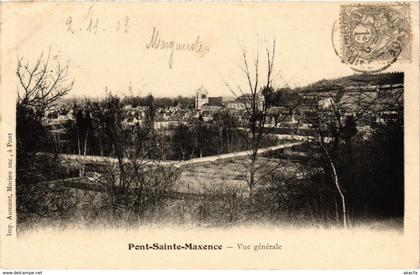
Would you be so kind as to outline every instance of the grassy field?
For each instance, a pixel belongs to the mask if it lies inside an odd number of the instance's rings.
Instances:
[[[220,161],[209,163],[196,165],[184,168],[180,178],[176,183],[175,187],[178,192],[203,193],[210,192],[216,188],[224,187],[229,188],[234,188],[241,193],[248,193],[247,177],[249,176],[247,172],[249,162],[245,159],[239,159],[241,160]],[[283,160],[276,160],[260,157],[256,163],[256,167],[262,167],[257,173],[256,179],[262,176],[275,171],[280,171],[287,176],[296,176],[300,167],[298,164]]]

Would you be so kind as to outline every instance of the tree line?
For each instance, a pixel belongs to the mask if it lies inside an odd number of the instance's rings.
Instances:
[[[339,85],[323,87],[323,81],[317,83],[324,94],[318,98],[305,98],[299,90],[287,86],[281,89],[274,89],[275,42],[266,47],[265,64],[257,54],[251,62],[245,48],[242,52],[244,87],[226,85],[237,96],[247,96],[249,101],[245,108],[248,127],[239,128],[228,112],[219,112],[210,125],[197,116],[188,126],[181,124],[175,127],[169,135],[156,130],[153,125],[159,103],[151,96],[143,98],[120,98],[110,93],[103,101],[87,101],[82,109],[76,111],[75,122],[66,126],[65,136],[71,142],[69,150],[78,154],[95,154],[117,158],[117,165],[108,171],[100,181],[106,190],[105,203],[117,216],[121,209],[142,217],[152,206],[160,205],[171,190],[180,172],[172,167],[167,169],[157,165],[158,160],[171,159],[181,160],[247,149],[249,153],[246,163],[246,173],[243,178],[247,184],[249,194],[244,205],[254,213],[268,213],[273,216],[289,215],[293,217],[303,216],[305,220],[329,221],[334,220],[346,227],[357,219],[373,217],[384,218],[404,216],[404,118],[403,88],[378,91],[374,97],[367,97],[363,90],[346,95],[345,87]],[[57,59],[51,64],[49,55],[42,55],[35,64],[29,65],[19,58],[16,72],[19,86],[16,106],[17,164],[17,204],[19,213],[37,213],[44,216],[54,209],[58,212],[73,206],[70,193],[67,189],[53,190],[36,184],[52,178],[60,178],[65,174],[55,158],[40,161],[36,153],[47,150],[57,153],[66,152],[46,128],[42,122],[47,110],[51,110],[59,100],[72,89],[73,81],[68,78],[68,65],[63,66]],[[297,108],[305,107],[313,115],[306,120],[315,134],[305,138],[305,151],[310,153],[303,166],[299,166],[304,177],[289,177],[284,174],[285,162],[273,160],[284,156],[259,157],[259,148],[275,143],[269,136],[274,127],[266,121],[271,106],[288,106],[290,112],[281,114],[279,121],[285,120]],[[129,128],[124,125],[126,104],[146,107],[144,124]],[[238,195],[233,195],[232,199],[226,200],[226,207],[238,209]],[[358,127],[362,121],[381,117],[371,123],[369,129]],[[323,106],[314,103],[326,97],[329,101]],[[42,198],[50,198],[48,207],[43,204]],[[180,98],[176,101],[164,104],[178,104],[185,99]],[[393,78],[401,79],[401,74],[392,74]],[[381,83],[385,82],[386,75],[381,75]],[[269,71],[260,70],[263,64]]]

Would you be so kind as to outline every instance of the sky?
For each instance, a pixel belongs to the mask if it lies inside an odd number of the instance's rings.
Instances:
[[[268,3],[264,4],[252,3],[208,3],[126,3],[117,5],[112,3],[44,3],[36,5],[25,3],[5,5],[2,15],[4,37],[1,42],[2,50],[7,56],[5,63],[11,70],[7,70],[11,81],[17,81],[13,76],[17,56],[23,57],[32,65],[41,53],[51,51],[52,56],[57,56],[61,62],[70,61],[69,77],[75,80],[75,85],[67,97],[103,97],[107,90],[123,95],[146,95],[151,93],[155,96],[190,96],[202,85],[209,91],[209,96],[232,96],[225,83],[246,88],[246,79],[240,68],[242,59],[241,48],[247,49],[250,63],[258,50],[262,53],[260,75],[264,75],[265,45],[276,39],[275,73],[275,87],[301,86],[320,80],[349,75],[354,73],[334,52],[332,42],[333,25],[339,18],[340,6],[335,3]],[[194,50],[175,50],[171,58],[170,41],[182,48],[182,43],[195,44]],[[151,40],[158,31],[160,39],[168,42],[163,49],[154,49]],[[399,69],[394,66],[390,70]]]

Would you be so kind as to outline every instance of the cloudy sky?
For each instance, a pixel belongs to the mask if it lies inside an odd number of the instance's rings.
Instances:
[[[156,96],[190,96],[202,85],[208,90],[210,95],[231,95],[224,82],[245,86],[246,82],[240,69],[241,59],[241,45],[249,50],[250,62],[257,49],[261,51],[261,65],[265,66],[264,51],[265,41],[277,40],[275,69],[276,75],[275,86],[280,87],[287,83],[292,86],[300,86],[325,78],[333,78],[354,73],[334,53],[331,36],[334,22],[339,19],[340,5],[333,3],[308,3],[304,5],[296,3],[236,4],[207,3],[167,4],[160,3],[126,4],[98,3],[93,5],[88,3],[46,3],[40,4],[4,4],[2,31],[2,51],[8,56],[4,63],[10,68],[4,78],[16,81],[14,73],[17,54],[32,64],[41,52],[51,50],[53,56],[58,56],[62,62],[70,59],[70,76],[75,79],[75,85],[69,96],[103,97],[106,88],[114,92],[137,95],[151,93]],[[199,42],[202,46],[201,52],[175,50],[170,65],[171,49],[157,50],[149,47],[154,28],[161,40],[178,44]],[[399,69],[395,65],[391,70]]]

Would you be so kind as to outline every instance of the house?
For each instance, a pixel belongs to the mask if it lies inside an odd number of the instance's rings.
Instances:
[[[211,105],[207,103],[208,104],[205,104],[201,106],[201,110],[206,111],[216,111],[222,108],[221,106]]]
[[[237,100],[233,100],[224,103],[224,107],[230,110],[241,110],[245,109],[245,104],[242,102]]]
[[[256,104],[256,108],[261,110],[264,105],[264,97],[259,94],[254,95],[250,94],[243,94],[237,98],[237,101],[242,102],[245,106],[245,108],[251,108],[254,102]]]

